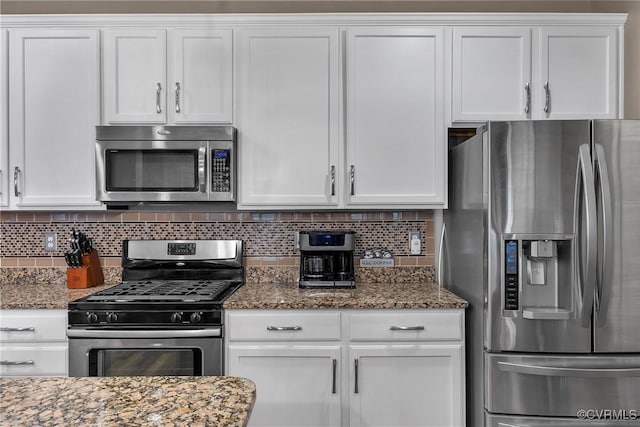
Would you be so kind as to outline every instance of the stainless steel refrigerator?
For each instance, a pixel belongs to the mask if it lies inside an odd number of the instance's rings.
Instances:
[[[450,141],[449,162],[449,209],[444,212],[441,283],[470,302],[466,322],[467,402],[468,426],[613,426],[640,425],[640,120],[492,121],[464,141]]]

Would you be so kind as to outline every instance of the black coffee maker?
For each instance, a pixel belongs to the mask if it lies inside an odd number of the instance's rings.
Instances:
[[[353,256],[355,245],[353,231],[303,231],[298,234],[301,254],[299,287],[304,288],[314,287],[349,288],[355,288],[355,277]]]

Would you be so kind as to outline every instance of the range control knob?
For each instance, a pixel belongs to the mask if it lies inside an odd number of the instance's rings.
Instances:
[[[91,313],[87,313],[86,318],[87,322],[90,323],[97,323],[98,321],[98,316],[96,313],[90,312]]]
[[[200,322],[202,317],[200,313],[195,312],[190,315],[190,322],[192,323],[196,323]]]
[[[108,313],[107,316],[107,322],[112,323],[113,323],[117,322],[118,318],[118,317],[116,313]]]
[[[182,313],[176,312],[171,315],[171,322],[176,323],[178,323],[182,321]]]

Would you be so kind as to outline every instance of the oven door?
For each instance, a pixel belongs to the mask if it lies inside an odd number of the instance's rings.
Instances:
[[[111,330],[69,329],[67,333],[69,340],[69,376],[83,377],[88,376],[104,377],[113,376],[214,376],[223,375],[223,342],[220,328],[194,330]]]
[[[97,196],[98,200],[106,202],[175,201],[207,201],[209,192],[207,188],[207,141],[144,141],[96,141],[96,162]]]

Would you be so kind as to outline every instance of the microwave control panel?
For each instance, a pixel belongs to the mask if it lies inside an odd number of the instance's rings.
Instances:
[[[231,164],[232,160],[231,155],[231,150],[225,149],[211,149],[211,192],[222,192],[224,193],[231,192],[231,171],[232,169]]]

